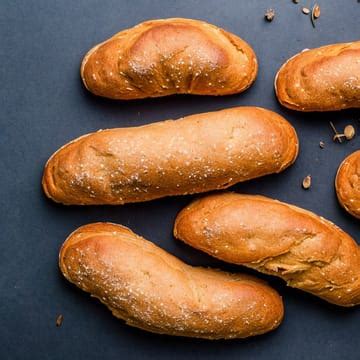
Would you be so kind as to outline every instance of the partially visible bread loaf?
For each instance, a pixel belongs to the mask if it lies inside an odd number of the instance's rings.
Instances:
[[[329,302],[342,306],[351,306],[360,304],[360,255],[358,245],[351,237],[329,221],[303,209],[261,196],[241,195],[233,193],[225,193],[210,196],[197,200],[180,212],[176,219],[174,230],[175,237],[198,249],[202,250],[213,256],[225,261],[246,266],[267,274],[278,276],[285,280],[288,285],[311,293]]]
[[[301,111],[331,111],[349,108],[360,108],[360,41],[349,43],[340,43],[304,51],[289,59],[280,69],[276,76],[275,83],[275,88],[278,99],[282,105],[288,108]]]
[[[46,195],[55,201],[67,204],[119,204],[144,201],[172,195],[181,195],[226,188],[236,183],[268,174],[280,172],[295,161],[298,150],[298,140],[295,130],[284,118],[273,112],[264,109],[252,107],[240,107],[220,111],[189,116],[176,121],[165,121],[139,127],[106,130],[81,137],[64,146],[53,155],[46,164],[43,179],[43,187]]]
[[[81,66],[81,77],[88,90],[97,95],[115,99],[137,99],[149,97],[157,97],[174,94],[224,95],[242,92],[252,84],[256,77],[258,68],[255,53],[247,43],[238,37],[215,26],[201,21],[177,18],[147,21],[129,29],[124,30],[90,50],[85,57]]]
[[[278,294],[263,282],[250,276],[230,274],[221,271],[189,266],[122,226],[106,223],[96,223],[81,227],[71,234],[62,246],[59,257],[60,270],[68,280],[98,299],[108,307],[116,317],[125,320],[126,324],[156,333],[212,339],[242,338],[267,332],[279,326],[283,316],[283,304]]]
[[[339,202],[344,208],[348,212],[355,217],[360,219],[360,150],[358,150],[346,157],[344,161],[339,166],[335,182],[336,191]]]

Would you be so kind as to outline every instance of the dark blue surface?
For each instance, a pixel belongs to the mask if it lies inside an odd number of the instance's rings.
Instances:
[[[221,263],[174,240],[171,233],[173,221],[178,211],[191,200],[191,196],[164,199],[147,203],[117,207],[64,207],[47,200],[41,191],[40,182],[44,163],[55,150],[68,141],[82,134],[104,128],[135,125],[238,105],[258,105],[277,111],[286,117],[297,129],[301,144],[301,152],[296,164],[282,174],[267,177],[233,187],[238,191],[267,195],[310,209],[333,221],[359,240],[359,222],[342,211],[335,198],[333,182],[337,167],[344,157],[360,146],[360,136],[345,144],[332,143],[329,121],[333,121],[340,130],[350,123],[360,132],[359,111],[347,111],[339,113],[305,114],[288,111],[279,106],[273,94],[273,78],[278,68],[287,58],[301,50],[330,43],[360,39],[360,4],[355,0],[318,0],[322,13],[315,30],[311,25],[309,18],[301,13],[301,4],[295,5],[291,0],[253,1],[238,0],[168,1],[80,0],[74,1],[26,0],[2,0],[0,4],[0,106],[1,116],[0,149],[1,172],[0,183],[1,234],[0,245],[0,359],[298,359],[360,359],[360,308],[340,309],[299,291],[286,288],[281,280],[264,277],[283,295],[287,315],[280,328],[270,334],[242,341],[219,341],[215,342],[155,335],[131,328],[114,318],[106,308],[64,280],[58,271],[57,260],[59,246],[70,232],[80,225],[96,221],[111,221],[123,224],[191,264],[211,265],[235,271],[243,269]],[[252,45],[258,56],[260,67],[256,84],[243,94],[221,98],[182,96],[128,102],[112,101],[94,97],[84,90],[79,77],[79,66],[83,55],[89,48],[120,30],[149,18],[188,17],[203,19],[238,34]],[[268,7],[275,8],[276,16],[272,24],[263,21],[263,14]],[[301,190],[301,180],[308,174],[313,175],[313,185],[309,191]],[[55,319],[59,313],[64,315],[63,326],[55,328]],[[325,141],[325,149],[320,150],[319,140]]]

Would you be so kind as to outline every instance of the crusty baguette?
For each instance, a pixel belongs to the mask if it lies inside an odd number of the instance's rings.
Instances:
[[[339,166],[335,182],[335,186],[337,195],[339,202],[347,212],[356,217],[360,219],[360,150],[358,150],[346,157],[343,162]]]
[[[96,95],[116,99],[137,99],[149,97],[157,97],[174,94],[224,95],[242,92],[252,84],[256,77],[258,68],[255,53],[247,43],[238,37],[215,26],[201,21],[177,18],[170,19],[146,21],[130,29],[123,30],[106,41],[92,48],[84,58],[81,67],[81,77],[87,89]]]
[[[360,41],[355,42],[334,44],[304,51],[289,59],[280,69],[275,78],[275,88],[278,99],[282,105],[288,108],[301,111],[331,111],[349,108],[360,108]]]
[[[119,204],[149,200],[172,195],[180,195],[226,188],[236,183],[268,174],[282,171],[295,160],[298,150],[298,142],[296,132],[288,122],[276,113],[264,109],[252,107],[242,107],[195,115],[175,121],[166,121],[139,127],[107,130],[83,136],[66,145],[54,154],[46,164],[43,179],[43,187],[46,194],[55,201],[67,204]]]
[[[283,316],[283,305],[280,296],[271,288],[262,281],[248,275],[231,274],[216,270],[189,266],[148,241],[136,235],[126,227],[107,223],[96,223],[81,227],[71,234],[62,246],[59,257],[59,265],[64,276],[71,282],[98,299],[108,307],[116,317],[125,320],[127,324],[156,333],[212,339],[242,338],[267,332],[279,326]]]
[[[260,196],[243,195],[232,193],[225,193],[209,196],[194,202],[179,213],[175,222],[174,235],[186,243],[211,255],[225,261],[246,266],[267,274],[279,276],[286,281],[288,285],[311,293],[329,302],[342,306],[352,306],[360,303],[360,255],[358,246],[352,238],[332,223],[306,210],[274,200]]]

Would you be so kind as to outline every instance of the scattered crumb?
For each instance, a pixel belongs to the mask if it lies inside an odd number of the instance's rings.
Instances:
[[[271,9],[269,9],[265,12],[265,16],[264,14],[266,20],[270,22],[274,19],[275,15],[275,11],[274,10],[270,8]]]
[[[322,141],[321,142],[320,140],[319,145],[322,150],[325,146],[325,143]]]
[[[302,183],[302,187],[306,190],[310,188],[311,186],[311,175],[307,175],[303,180]]]
[[[315,4],[312,10],[313,16],[316,20],[317,19],[319,18],[321,13],[320,6],[317,4]]]
[[[58,316],[56,320],[56,327],[60,327],[62,325],[63,319],[63,315],[62,314],[58,315]]]
[[[345,136],[347,140],[351,140],[355,135],[355,130],[353,126],[351,125],[347,125],[344,130],[344,136]]]
[[[311,12],[311,22],[313,27],[315,28],[315,20],[320,17],[320,6],[317,4],[315,4],[312,9]]]

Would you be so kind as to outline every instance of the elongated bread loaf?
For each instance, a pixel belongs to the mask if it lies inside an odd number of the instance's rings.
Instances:
[[[337,195],[339,202],[344,208],[348,212],[355,217],[360,219],[360,150],[358,150],[346,157],[344,161],[339,166],[335,182],[335,186]]]
[[[123,30],[109,39],[91,49],[84,58],[81,67],[81,77],[88,90],[97,95],[115,99],[137,99],[149,97],[157,97],[174,94],[224,95],[242,92],[252,84],[256,77],[258,68],[255,53],[247,43],[238,37],[215,26],[201,21],[177,18],[170,19],[146,21],[130,29]]]
[[[276,76],[275,83],[275,88],[278,99],[282,105],[288,108],[301,111],[331,111],[349,108],[360,108],[360,41],[355,42],[334,44],[304,51],[289,59],[280,69]]]
[[[59,257],[59,264],[62,272],[67,279],[105,304],[115,316],[126,321],[129,325],[156,333],[212,339],[229,338],[241,338],[265,333],[277,327],[281,322],[283,315],[283,307],[282,300],[276,292],[263,282],[251,276],[225,273],[217,270],[189,266],[148,241],[136,235],[126,227],[107,223],[96,223],[81,227],[71,234],[62,246]]]
[[[298,140],[294,129],[287,121],[277,114],[267,110],[251,107],[244,107],[190,116],[176,121],[166,121],[139,127],[107,130],[83,136],[67,144],[54,154],[46,164],[43,179],[43,187],[46,194],[55,201],[67,204],[119,204],[149,200],[171,195],[180,195],[226,188],[238,182],[281,171],[295,161],[298,150]]]
[[[225,261],[246,266],[267,274],[279,276],[291,286],[311,293],[329,302],[342,306],[351,306],[360,304],[360,255],[358,245],[351,237],[329,221],[303,209],[261,196],[241,195],[233,193],[225,193],[206,197],[194,202],[180,212],[175,222],[174,235],[186,243],[211,255]]]

